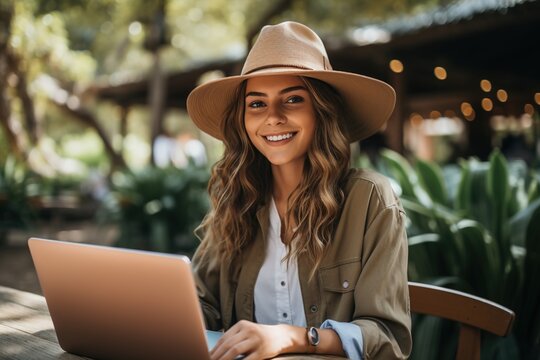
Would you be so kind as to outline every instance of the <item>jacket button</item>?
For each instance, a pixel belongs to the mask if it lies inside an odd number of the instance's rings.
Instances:
[[[346,289],[349,287],[349,282],[346,280],[345,280],[342,285],[343,288]]]
[[[318,307],[315,305],[311,305],[310,310],[313,314],[314,313],[318,311]]]

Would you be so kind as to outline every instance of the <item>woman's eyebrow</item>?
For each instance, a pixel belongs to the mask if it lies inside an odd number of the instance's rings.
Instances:
[[[298,90],[303,90],[307,91],[307,90],[304,86],[298,85],[300,86],[294,86],[283,89],[279,91],[280,96],[281,95],[285,93]],[[261,92],[251,91],[245,95],[245,97],[252,96],[267,97],[268,95]]]

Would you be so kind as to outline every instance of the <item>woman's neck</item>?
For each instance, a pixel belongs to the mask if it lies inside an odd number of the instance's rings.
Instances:
[[[287,204],[287,201],[292,192],[296,189],[301,180],[303,171],[303,163],[300,167],[295,164],[288,164],[286,165],[276,166],[272,165],[273,183],[273,195],[276,203]]]
[[[292,229],[297,225],[293,218],[286,219],[288,208],[288,200],[291,194],[297,187],[301,180],[303,169],[303,164],[286,164],[288,165],[272,166],[273,182],[273,194],[274,200],[282,226],[281,227],[281,239],[286,244],[290,241],[292,234]]]

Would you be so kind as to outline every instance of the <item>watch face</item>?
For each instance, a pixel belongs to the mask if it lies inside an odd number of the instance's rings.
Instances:
[[[308,332],[309,341],[311,345],[316,346],[318,345],[320,340],[319,335],[319,333],[317,329],[313,327],[311,327]]]

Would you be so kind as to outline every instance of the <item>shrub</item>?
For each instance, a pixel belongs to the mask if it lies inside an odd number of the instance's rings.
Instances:
[[[106,211],[103,215],[107,216],[110,220],[117,220],[120,225],[120,234],[117,244],[119,246],[151,250],[165,252],[182,252],[191,254],[199,243],[192,231],[198,226],[208,209],[208,200],[206,189],[209,175],[206,169],[190,166],[186,169],[149,167],[137,172],[127,172],[113,174],[113,190],[106,201]]]
[[[407,231],[409,236],[409,276],[411,280],[451,287],[486,298],[506,306],[516,312],[516,321],[511,335],[504,339],[486,336],[483,342],[482,357],[492,359],[507,359],[512,358],[537,359],[540,354],[540,287],[538,281],[540,274],[540,206],[539,175],[522,162],[516,161],[509,163],[498,150],[494,151],[487,162],[481,162],[474,158],[443,168],[433,163],[417,160],[412,165],[400,155],[389,150],[383,150],[378,170],[389,176],[401,199],[409,219]],[[456,338],[448,335],[448,325],[438,319],[418,316],[415,320],[414,333],[415,345],[411,359],[454,358]]]

